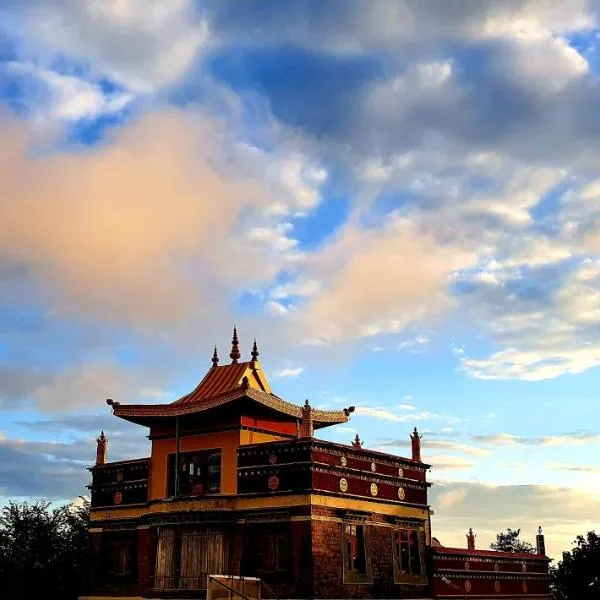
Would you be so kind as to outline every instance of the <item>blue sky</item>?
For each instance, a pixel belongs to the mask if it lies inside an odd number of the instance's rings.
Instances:
[[[214,343],[226,357],[233,321],[248,355],[255,336],[276,393],[290,400],[325,407],[358,406],[350,425],[323,432],[330,439],[347,442],[358,432],[368,447],[407,454],[409,433],[415,425],[423,432],[424,453],[432,468],[435,534],[446,544],[461,544],[470,525],[485,547],[499,529],[520,527],[530,540],[542,523],[554,557],[577,535],[597,526],[600,512],[600,434],[597,403],[600,357],[600,221],[598,52],[600,4],[593,0],[561,3],[531,0],[449,2],[442,0],[245,2],[28,0],[0,5],[0,497],[43,497],[67,501],[83,491],[98,429],[105,427],[113,459],[148,453],[144,431],[112,419],[103,400],[109,397],[125,402],[168,402],[192,389],[208,367]]]

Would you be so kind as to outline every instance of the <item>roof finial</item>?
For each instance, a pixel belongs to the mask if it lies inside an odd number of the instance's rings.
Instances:
[[[215,345],[213,354],[212,359],[212,361],[213,367],[217,367],[219,362],[219,359],[216,345]]]
[[[256,338],[255,340],[254,338],[253,346],[251,354],[252,358],[252,362],[256,362],[258,360],[259,352],[257,346]]]
[[[239,349],[239,343],[237,335],[237,330],[234,324],[232,344],[232,349],[230,355],[231,360],[232,358],[232,364],[237,364],[241,356]]]
[[[362,448],[363,444],[363,443],[360,439],[358,432],[353,442],[352,443],[352,447],[356,449],[358,449]]]

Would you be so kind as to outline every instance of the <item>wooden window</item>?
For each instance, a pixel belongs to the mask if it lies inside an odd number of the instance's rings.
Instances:
[[[208,494],[219,494],[221,490],[221,450],[209,450],[192,452],[180,453],[178,466],[179,476],[179,495],[186,496],[198,496]],[[176,455],[172,453],[169,457],[168,478],[168,496],[175,496],[175,467]]]
[[[262,536],[261,553],[261,564],[260,571],[273,573],[287,570],[288,566],[287,555],[287,538],[282,534],[266,534]]]
[[[422,537],[416,529],[403,528],[394,530],[394,570],[396,582],[413,583],[421,583],[424,578],[424,571],[422,547]]]
[[[372,583],[372,577],[368,552],[368,547],[365,534],[365,525],[361,524],[344,524],[344,537],[343,541],[344,557],[344,581],[347,583]]]
[[[241,564],[241,575],[260,577],[270,584],[284,583],[290,580],[292,574],[291,569],[292,560],[291,533],[290,523],[286,521],[273,523],[254,523],[246,525],[243,553]]]
[[[121,539],[117,540],[114,539],[107,542],[104,548],[102,558],[101,556],[102,570],[110,577],[117,577],[121,578],[134,576],[136,572],[136,560],[135,547],[134,543],[130,540]]]

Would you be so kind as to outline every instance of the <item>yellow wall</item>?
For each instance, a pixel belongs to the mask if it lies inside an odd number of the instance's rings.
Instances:
[[[240,430],[240,445],[244,445],[261,443],[279,440],[282,439],[288,439],[282,437],[275,434],[271,434],[259,432],[244,430]]]
[[[236,492],[237,471],[237,458],[236,451],[239,444],[239,431],[233,431],[181,437],[180,439],[180,452],[186,452],[196,450],[221,449],[222,453],[221,474],[221,492],[225,494],[231,494]],[[176,443],[174,438],[152,440],[152,451],[150,469],[150,485],[149,500],[167,497],[167,456],[176,452]]]
[[[228,432],[210,433],[199,435],[180,437],[180,452],[185,452],[197,450],[221,449],[222,453],[221,474],[221,494],[235,494],[237,490],[237,447],[241,445],[260,443],[277,440],[282,438],[275,435],[244,430],[237,430]],[[152,441],[152,451],[150,467],[149,500],[164,498],[167,496],[167,463],[168,455],[176,452],[176,443],[174,438],[167,439],[156,439]]]

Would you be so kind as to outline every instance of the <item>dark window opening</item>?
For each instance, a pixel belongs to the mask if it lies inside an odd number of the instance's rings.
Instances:
[[[103,570],[107,576],[112,577],[127,578],[135,576],[136,572],[136,559],[134,543],[130,540],[120,540],[118,541],[109,541],[104,548],[101,560],[103,564]]]
[[[412,529],[398,529],[394,531],[394,550],[395,572],[398,579],[404,580],[416,577],[421,578],[423,574],[421,543],[419,531]]]
[[[198,496],[208,494],[219,494],[221,490],[221,450],[215,450],[179,453],[178,467],[179,477],[179,495],[186,496]],[[168,496],[175,496],[175,467],[176,455],[170,454],[168,461]]]
[[[344,552],[344,579],[346,583],[372,583],[372,577],[368,552],[368,547],[365,533],[366,527],[362,524],[344,524]]]
[[[291,533],[289,521],[284,523],[265,523],[248,525],[246,530],[241,570],[242,575],[259,577],[272,584],[282,583],[289,580],[291,573],[291,558],[292,554],[291,543]]]
[[[263,573],[268,572],[272,573],[284,571],[288,569],[287,560],[287,541],[285,536],[281,534],[267,534],[262,536],[260,569]]]
[[[364,526],[360,525],[346,525],[346,552],[348,568],[349,571],[360,574],[366,574],[366,556],[364,540]]]

